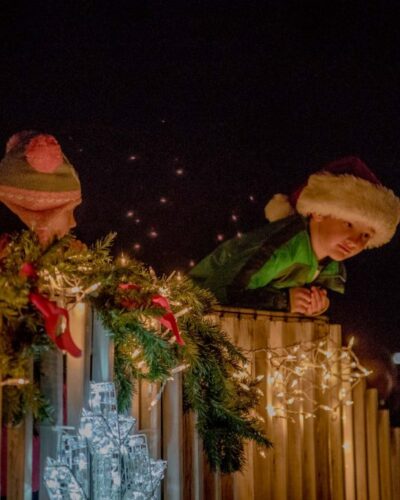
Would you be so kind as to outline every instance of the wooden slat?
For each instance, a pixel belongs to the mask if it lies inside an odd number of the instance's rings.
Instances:
[[[368,499],[368,494],[367,467],[366,432],[365,398],[366,385],[365,380],[361,380],[353,390],[354,412],[354,441],[356,473],[356,487],[357,499]]]
[[[163,453],[164,457],[168,462],[168,466],[164,482],[164,496],[169,499],[183,500],[183,459],[182,455],[183,441],[182,431],[183,427],[182,393],[181,389],[182,383],[181,378],[183,374],[179,373],[175,375],[174,380],[168,383],[164,391],[163,400],[163,428],[162,432],[163,436]]]
[[[378,436],[379,458],[380,489],[381,499],[390,500],[392,499],[392,484],[391,475],[390,452],[390,425],[389,410],[379,410],[378,415]]]
[[[303,482],[303,433],[302,418],[296,415],[294,418],[287,421],[287,445],[288,449],[287,456],[287,469],[288,485],[287,496],[292,500],[302,500],[303,496],[302,488]],[[297,343],[302,340],[302,326],[295,323],[284,323],[283,337],[285,344],[289,346]],[[288,408],[294,411],[301,411],[303,406],[301,402],[296,402]],[[299,386],[302,384],[300,379]]]
[[[316,473],[317,469],[316,464],[316,443],[314,422],[315,418],[310,418],[306,419],[302,418],[303,448],[303,474],[302,491],[304,500],[317,500],[317,488]],[[302,324],[302,340],[305,342],[314,340],[318,334],[318,330],[315,323],[311,322]],[[312,403],[306,399],[303,404],[303,410],[306,412],[312,410]],[[311,398],[315,397],[314,391],[310,391],[309,394]],[[314,376],[309,373],[308,376],[313,378],[310,380],[314,381]]]
[[[260,455],[260,451],[255,448],[253,458],[254,469],[253,474],[255,487],[254,490],[254,500],[262,500],[268,498],[272,498],[272,487],[273,483],[272,472],[272,468],[273,450],[264,450],[264,456]],[[265,408],[271,399],[271,386],[268,385],[267,380],[270,373],[265,350],[258,350],[254,356],[255,376],[265,375],[259,386],[264,395],[260,399],[260,403],[257,409],[258,413],[265,421],[263,428],[267,437],[271,439],[272,426],[271,417],[269,417]],[[254,339],[257,343],[256,349],[265,349],[268,343],[269,319],[257,318],[254,325]]]
[[[69,311],[70,327],[72,336],[76,344],[81,348],[82,352],[81,357],[77,358],[67,355],[66,360],[67,365],[66,370],[66,381],[67,385],[66,389],[67,399],[67,425],[77,427],[79,426],[80,418],[82,409],[86,406],[89,394],[88,389],[90,377],[90,357],[91,347],[90,342],[91,338],[90,333],[87,328],[87,322],[88,306],[81,302],[76,305]]]
[[[369,500],[380,500],[379,471],[378,435],[377,429],[378,427],[378,394],[376,389],[368,389],[366,392],[366,421],[367,439],[368,475]]]
[[[110,332],[105,329],[100,318],[96,312],[93,313],[92,327],[93,331],[92,336],[92,355],[91,380],[95,382],[104,382],[111,381],[113,377],[113,373],[114,355],[113,344]]]
[[[288,481],[287,432],[287,419],[274,417],[272,421],[274,447],[273,454],[273,497],[275,500],[279,500],[287,498],[288,485]],[[271,321],[270,338],[270,345],[272,348],[281,347],[283,343],[283,334],[285,323],[281,321]],[[274,406],[280,403],[275,399],[272,403]]]
[[[246,441],[244,444],[245,472],[237,472],[233,474],[233,487],[235,500],[238,500],[242,498],[254,498],[254,492],[253,463],[254,447],[253,442]],[[251,360],[250,353],[253,347],[253,319],[246,315],[233,316],[233,320],[232,329],[228,331],[234,344],[241,347],[249,357],[249,371],[253,371],[254,375],[254,366],[251,365]]]
[[[329,435],[328,439],[330,458],[330,472],[331,494],[334,499],[341,500],[345,498],[344,485],[344,474],[342,430],[342,410],[340,407],[335,414],[329,414]],[[341,345],[341,331],[339,325],[330,325],[330,342],[328,343],[328,347],[332,344],[332,348],[335,348]],[[331,388],[330,392],[328,396],[330,400],[328,404],[331,406],[338,397],[338,389]],[[335,368],[339,373],[341,368],[339,362]]]
[[[344,482],[345,498],[350,499],[356,498],[356,476],[354,436],[354,423],[353,406],[344,405],[341,412],[342,416],[342,442]],[[342,360],[340,368],[343,376],[349,376],[351,372],[350,360]],[[348,392],[345,400],[350,400],[352,396],[350,382],[343,382],[338,390],[343,389]]]
[[[53,409],[53,423],[44,422],[40,427],[40,477],[42,479],[47,456],[55,458],[57,450],[57,434],[53,429],[53,425],[57,426],[64,425],[63,410],[63,398],[64,376],[63,355],[58,349],[42,354],[41,361],[41,373],[40,384],[41,390],[48,400]],[[48,496],[43,481],[41,480],[39,495],[40,500],[48,500]]]
[[[30,411],[25,417],[25,419],[16,426],[10,426],[7,430],[7,498],[15,500],[32,500],[32,491],[33,437],[33,418]],[[33,378],[33,362],[31,362],[27,376],[31,381]]]
[[[187,412],[183,415],[184,429],[184,436],[183,449],[184,455],[183,459],[184,465],[184,498],[192,500],[203,500],[203,476],[202,443],[198,435],[196,428],[197,415],[192,412]]]
[[[392,482],[393,500],[396,500],[400,498],[400,443],[400,428],[391,428],[391,456],[392,478]]]

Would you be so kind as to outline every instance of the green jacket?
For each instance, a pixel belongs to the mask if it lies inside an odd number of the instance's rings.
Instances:
[[[271,310],[289,310],[288,288],[305,286],[311,283],[340,293],[344,293],[345,273],[344,264],[328,259],[321,263],[318,262],[311,246],[307,220],[297,214],[264,226],[239,238],[232,239],[222,244],[191,270],[190,276],[199,285],[212,291],[221,304]]]

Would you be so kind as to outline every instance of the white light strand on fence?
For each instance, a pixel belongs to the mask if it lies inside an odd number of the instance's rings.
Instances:
[[[347,346],[336,345],[328,336],[316,341],[300,342],[290,346],[255,350],[253,353],[264,351],[267,359],[268,373],[266,382],[268,395],[272,397],[265,408],[269,416],[274,417],[288,418],[292,420],[296,417],[301,415],[306,419],[316,417],[316,413],[320,410],[333,413],[342,406],[349,406],[353,404],[352,395],[352,389],[359,383],[361,379],[367,377],[371,372],[361,365],[352,348],[354,341],[353,336]]]
[[[30,383],[30,380],[22,378],[9,378],[5,380],[0,382],[0,387],[7,386],[15,386],[26,385]]]

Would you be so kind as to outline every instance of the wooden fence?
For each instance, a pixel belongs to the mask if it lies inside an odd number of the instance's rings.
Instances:
[[[137,428],[147,434],[151,456],[168,460],[168,468],[159,497],[169,500],[250,500],[254,499],[289,500],[326,500],[330,499],[383,500],[400,500],[400,428],[390,429],[388,410],[379,410],[376,389],[366,389],[364,382],[358,384],[353,393],[354,405],[341,407],[336,413],[319,412],[316,418],[290,420],[271,416],[265,409],[267,405],[274,403],[274,397],[268,384],[269,368],[265,352],[266,347],[278,348],[302,342],[315,341],[328,335],[332,342],[340,343],[340,326],[330,324],[326,319],[309,319],[273,313],[227,308],[219,308],[212,317],[230,336],[233,342],[247,351],[251,360],[251,369],[254,376],[265,375],[259,386],[264,394],[258,411],[265,421],[265,430],[275,447],[262,456],[253,444],[246,444],[247,467],[243,472],[223,476],[210,471],[202,452],[201,442],[195,431],[195,415],[182,413],[181,374],[177,374],[174,381],[167,384],[161,402],[150,409],[150,404],[158,390],[157,384],[140,383],[132,407],[132,413],[137,419]],[[90,379],[98,382],[112,379],[112,341],[93,312],[81,303],[71,313],[71,326],[75,342],[83,348],[84,355],[78,360],[56,352],[48,353],[42,363],[42,387],[55,409],[55,425],[77,425],[82,407],[86,407]],[[3,431],[3,475],[7,469],[6,491],[0,493],[9,500],[32,499],[32,470],[38,470],[37,457],[32,458],[32,419],[28,416],[21,426]],[[40,472],[47,456],[55,456],[57,437],[51,425],[41,425],[40,430]],[[323,404],[329,404],[330,391],[325,394],[314,394]],[[39,499],[47,499],[47,494],[41,483]]]

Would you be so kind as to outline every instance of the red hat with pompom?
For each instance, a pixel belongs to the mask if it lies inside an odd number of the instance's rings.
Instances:
[[[276,194],[268,203],[265,208],[266,218],[272,222],[293,214],[297,212],[305,216],[314,213],[325,216],[330,216],[352,222],[363,222],[374,229],[374,234],[368,242],[368,248],[378,247],[390,241],[394,234],[400,219],[400,200],[391,190],[383,186],[375,175],[361,159],[351,156],[334,161],[327,165],[321,170],[310,176],[307,181],[288,196],[281,194]]]

